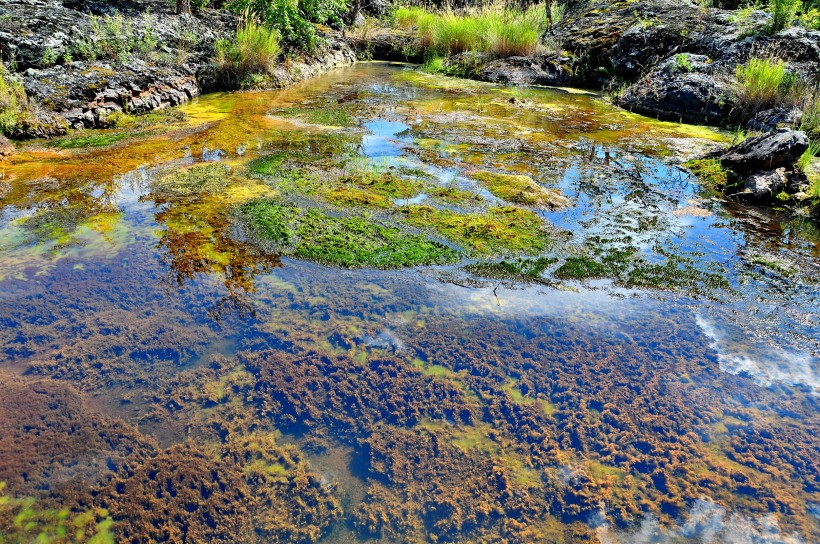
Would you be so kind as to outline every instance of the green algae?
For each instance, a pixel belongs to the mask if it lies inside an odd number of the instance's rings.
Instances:
[[[456,260],[457,253],[443,244],[429,240],[426,236],[408,233],[397,227],[383,224],[374,219],[357,215],[335,216],[317,208],[301,210],[294,206],[271,200],[258,200],[242,206],[239,210],[253,237],[286,254],[331,265],[351,268],[358,267],[391,268],[447,263]]]
[[[539,257],[537,258],[521,258],[513,260],[504,260],[496,262],[491,261],[474,263],[464,266],[465,270],[476,275],[488,278],[503,280],[515,280],[529,282],[539,282],[544,281],[544,274],[558,259],[554,257]]]
[[[403,173],[400,169],[393,167],[383,168],[378,165],[368,165],[354,162],[347,167],[344,174],[338,179],[340,183],[354,186],[367,191],[375,195],[390,198],[407,198],[417,195],[424,185],[424,181]]]
[[[428,228],[446,237],[452,242],[477,255],[502,254],[514,253],[519,254],[534,254],[545,250],[550,242],[550,237],[543,220],[531,211],[513,207],[494,207],[482,213],[461,214],[448,210],[424,206],[404,206],[401,210],[411,224],[421,228]]]
[[[722,165],[718,159],[693,159],[684,164],[704,185],[711,188],[718,189],[728,186],[730,181],[729,177],[729,173]]]
[[[117,132],[113,133],[97,133],[89,135],[76,134],[69,137],[61,138],[48,142],[51,146],[64,149],[91,148],[96,147],[103,147],[111,145],[129,137],[129,134],[125,132]]]
[[[556,191],[547,189],[536,183],[531,177],[523,175],[506,174],[486,171],[471,172],[471,177],[483,183],[492,194],[508,202],[538,207],[555,208],[563,208],[569,204],[569,200]]]
[[[222,164],[214,163],[212,164],[196,165],[191,167],[178,169],[162,176],[153,183],[152,191],[155,196],[162,198],[182,197],[200,194],[218,194],[227,188],[230,168]]]

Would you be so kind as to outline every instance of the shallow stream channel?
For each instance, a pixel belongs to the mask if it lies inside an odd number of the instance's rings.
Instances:
[[[708,128],[656,121],[617,109],[595,94],[569,89],[511,88],[428,75],[407,64],[363,63],[278,91],[207,95],[176,109],[121,120],[121,127],[28,144],[0,167],[0,479],[8,496],[34,497],[43,508],[104,509],[122,542],[541,542],[820,542],[820,231],[816,224],[733,202],[700,185],[680,164],[733,138]]]

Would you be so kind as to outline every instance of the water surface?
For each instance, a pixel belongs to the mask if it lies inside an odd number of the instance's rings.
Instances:
[[[405,66],[363,63],[278,92],[207,95],[111,147],[65,150],[33,143],[4,166],[0,205],[0,376],[6,440],[0,439],[0,477],[13,495],[38,497],[47,507],[108,508],[124,541],[162,539],[184,526],[189,541],[582,542],[817,542],[820,538],[820,448],[817,410],[820,333],[817,279],[820,236],[815,225],[723,200],[678,166],[683,160],[728,138],[709,129],[654,121],[613,108],[595,95],[559,89],[512,89],[429,76]],[[449,264],[393,270],[336,267],[295,257],[252,238],[237,209],[257,199],[276,199],[302,208],[320,206],[332,217],[363,217],[402,225],[416,208],[479,216],[499,207],[522,209],[542,220],[548,241],[537,251],[481,250],[418,223],[407,228],[459,253]],[[414,172],[424,183],[373,208],[327,200],[350,168]],[[523,175],[569,199],[568,207],[530,206],[506,201],[477,181],[477,171]],[[227,176],[192,187],[167,184],[168,176],[196,164],[225,164]],[[285,162],[276,176],[250,172],[249,161],[279,153]],[[318,173],[319,185],[304,184],[295,172]],[[541,258],[535,274],[511,272],[501,262],[531,270]]]

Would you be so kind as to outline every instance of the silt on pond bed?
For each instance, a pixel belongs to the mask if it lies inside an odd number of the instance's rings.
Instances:
[[[651,121],[613,108],[594,96],[551,89],[510,89],[425,75],[407,66],[364,64],[277,92],[209,95],[187,105],[167,129],[126,137],[101,149],[33,145],[5,163],[0,220],[0,420],[0,500],[0,535],[56,531],[62,507],[82,523],[81,541],[107,531],[122,541],[251,542],[633,542],[651,533],[656,541],[813,542],[819,540],[818,371],[817,231],[805,222],[783,226],[764,212],[722,201],[681,168],[680,149],[700,149],[727,137],[704,128]],[[34,525],[14,524],[24,506]]]

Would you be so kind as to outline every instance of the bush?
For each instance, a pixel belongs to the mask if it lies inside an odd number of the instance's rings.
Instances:
[[[801,0],[771,0],[769,6],[769,11],[772,16],[772,21],[768,27],[766,32],[773,34],[791,26],[794,21],[801,6]]]
[[[229,7],[238,13],[257,21],[261,21],[264,25],[276,30],[287,43],[301,49],[315,49],[317,37],[315,24],[329,24],[338,26],[342,25],[342,17],[347,10],[347,0],[234,0]]]
[[[233,39],[219,40],[216,44],[216,61],[225,78],[232,83],[238,83],[251,74],[268,74],[281,51],[279,32],[250,22],[242,27],[238,28]]]
[[[415,27],[419,46],[429,54],[443,56],[451,55],[470,51],[487,53],[501,57],[517,55],[530,55],[535,53],[548,26],[548,16],[545,4],[537,4],[525,9],[503,7],[500,3],[479,8],[471,8],[457,12],[450,10],[439,13],[433,13],[417,7],[399,8],[394,16],[396,26],[405,29]]]
[[[159,43],[158,37],[154,33],[152,28],[155,23],[154,16],[147,12],[142,17],[142,23],[141,28],[135,29],[133,22],[118,13],[101,17],[90,15],[90,36],[77,42],[72,51],[66,52],[71,56],[81,59],[90,60],[104,59],[125,62],[130,55],[137,55],[148,61],[155,56]]]
[[[746,65],[738,66],[736,73],[737,86],[736,93],[741,108],[746,115],[751,115],[760,110],[774,105],[778,102],[785,99],[791,86],[794,82],[794,76],[789,72],[785,63],[781,60],[776,60],[761,58],[752,58]]]
[[[24,90],[21,84],[10,77],[3,63],[0,61],[0,133],[8,134],[16,127],[21,116],[28,109],[28,101]]]

